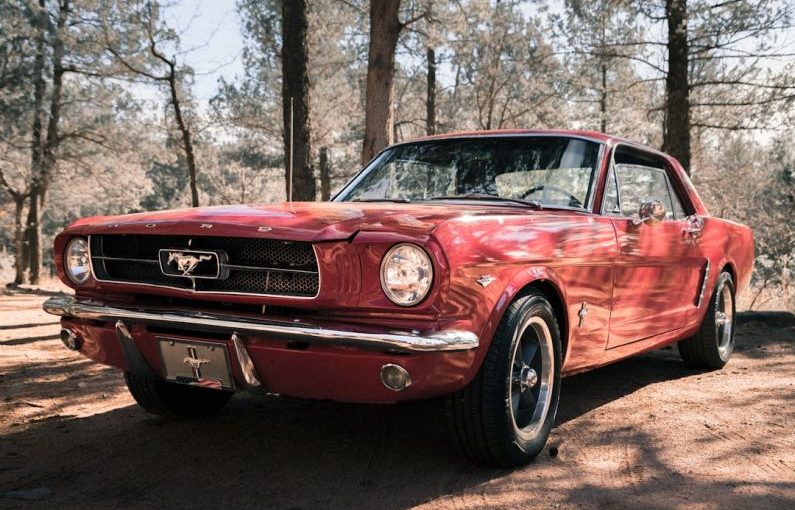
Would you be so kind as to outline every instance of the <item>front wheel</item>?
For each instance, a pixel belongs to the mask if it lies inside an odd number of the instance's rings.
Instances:
[[[497,330],[479,372],[467,387],[447,398],[446,407],[450,429],[465,455],[476,462],[505,467],[517,466],[532,461],[544,447],[555,419],[559,399],[561,356],[560,333],[553,309],[542,293],[532,290],[517,299],[510,305]]]
[[[700,329],[695,335],[678,343],[680,355],[687,366],[695,368],[710,369],[720,369],[727,363],[734,349],[735,309],[735,295],[732,277],[728,272],[722,272],[717,279],[714,291]]]

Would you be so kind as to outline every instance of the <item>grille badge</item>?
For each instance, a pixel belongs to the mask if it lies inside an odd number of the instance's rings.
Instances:
[[[167,276],[180,277],[208,279],[226,279],[229,273],[226,263],[228,259],[225,252],[219,251],[204,251],[180,249],[159,249],[159,260],[162,273]]]
[[[168,264],[175,263],[179,271],[182,271],[182,276],[190,276],[191,274],[198,264],[204,261],[209,261],[213,259],[212,255],[199,255],[198,258],[191,255],[186,255],[181,252],[169,252],[168,260]]]

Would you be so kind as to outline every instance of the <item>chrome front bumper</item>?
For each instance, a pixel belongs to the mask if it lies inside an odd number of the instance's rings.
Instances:
[[[202,312],[179,310],[124,308],[108,306],[96,301],[79,301],[71,296],[58,296],[48,299],[43,305],[44,311],[57,316],[106,321],[123,321],[130,323],[182,328],[190,331],[219,332],[231,334],[276,337],[287,340],[329,345],[341,345],[395,352],[427,352],[471,350],[479,346],[479,338],[475,333],[459,330],[443,330],[420,333],[401,331],[368,332],[327,328],[299,322],[283,322],[210,314]]]

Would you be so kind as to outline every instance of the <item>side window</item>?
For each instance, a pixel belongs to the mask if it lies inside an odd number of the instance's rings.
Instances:
[[[615,172],[620,192],[620,210],[622,215],[628,217],[637,216],[640,206],[645,202],[652,199],[661,201],[666,211],[666,219],[674,219],[674,211],[669,192],[667,178],[664,170],[640,165],[628,164],[615,164]]]

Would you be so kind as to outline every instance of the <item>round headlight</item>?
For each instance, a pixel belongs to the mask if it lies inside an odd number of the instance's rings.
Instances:
[[[64,267],[67,277],[74,283],[78,285],[84,284],[89,278],[91,274],[88,247],[86,239],[81,237],[76,237],[69,241],[67,245],[64,257]]]
[[[396,304],[403,306],[415,305],[424,299],[431,287],[433,276],[433,268],[429,257],[423,249],[413,244],[398,244],[389,250],[384,257],[381,264],[381,280],[382,288],[388,298]]]

